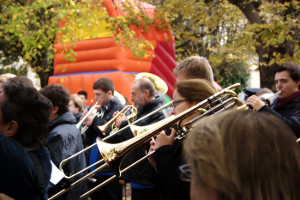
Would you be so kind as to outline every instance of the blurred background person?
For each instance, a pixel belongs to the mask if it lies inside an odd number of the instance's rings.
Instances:
[[[73,114],[75,116],[76,122],[77,123],[79,122],[82,116],[83,112],[83,107],[84,109],[83,104],[84,106],[82,99],[78,96],[80,95],[75,94],[71,94],[73,95],[70,95],[70,100],[68,106],[69,109]]]
[[[87,94],[87,92],[83,90],[82,90],[78,92],[78,96],[82,99],[84,107],[84,111],[85,109],[89,109],[88,108],[87,104],[86,106],[88,97]]]
[[[50,156],[46,144],[49,127],[49,119],[52,103],[38,92],[30,83],[29,79],[25,81],[23,77],[21,81],[16,77],[6,81],[3,85],[3,91],[0,95],[0,108],[1,112],[0,117],[0,133],[20,143],[26,151],[26,154],[15,142],[2,139],[3,144],[0,144],[4,151],[0,158],[2,158],[0,166],[7,170],[0,170],[1,176],[0,192],[3,192],[17,199],[48,199],[47,191],[48,191],[51,172]],[[19,152],[21,157],[17,156],[13,157],[9,156]],[[30,164],[33,165],[33,170],[28,172],[26,169],[30,169]],[[17,170],[25,173],[22,176]],[[39,198],[33,196],[34,191],[38,197]],[[11,154],[6,154],[5,151],[11,152]],[[27,182],[26,186],[21,183]],[[27,164],[26,161],[29,157],[29,161]],[[31,185],[31,189],[29,189],[28,185]],[[11,162],[7,162],[10,158]],[[25,172],[21,168],[24,167]],[[28,195],[31,191],[32,195]],[[29,84],[24,84],[26,82]]]
[[[191,188],[190,195],[192,200],[199,200],[203,199],[216,200],[247,200],[251,199],[260,200],[270,199],[275,200],[280,200],[284,199],[295,200],[300,199],[300,146],[296,142],[296,138],[288,126],[279,119],[269,113],[257,112],[253,112],[242,110],[230,110],[203,119],[196,125],[188,135],[184,143],[184,154],[187,160],[188,164],[180,167],[182,172],[182,180],[191,181]]]

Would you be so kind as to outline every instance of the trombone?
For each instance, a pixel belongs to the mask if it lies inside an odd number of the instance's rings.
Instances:
[[[171,105],[172,103],[171,101],[160,108],[139,119],[123,128],[127,128],[128,126],[133,129],[135,133],[135,137],[123,142],[115,144],[111,144],[104,142],[104,141],[123,130],[121,129],[113,134],[103,139],[97,138],[97,143],[90,146],[80,152],[77,153],[77,155],[91,148],[96,145],[97,145],[103,159],[98,161],[97,164],[98,164],[104,161],[106,163],[98,167],[93,171],[82,177],[73,183],[72,183],[70,187],[63,190],[48,199],[52,200],[56,198],[65,192],[71,189],[80,183],[99,171],[108,166],[115,175],[105,181],[89,191],[82,195],[80,198],[85,198],[98,189],[102,187],[111,181],[117,178],[124,172],[130,169],[144,160],[148,157],[144,157],[122,170],[120,170],[120,165],[123,159],[127,154],[129,152],[158,134],[161,131],[175,123],[180,122],[187,117],[188,117],[199,111],[205,110],[204,114],[200,115],[197,119],[198,120],[207,115],[216,113],[221,112],[226,109],[233,107],[238,100],[237,95],[234,91],[241,84],[235,84],[227,88],[226,88],[212,96],[194,106],[187,110],[175,116],[171,116],[151,125],[145,127],[133,128],[134,124],[154,114]],[[186,133],[186,125],[183,130],[179,131],[184,137]],[[97,165],[94,162],[93,166]],[[91,166],[87,167],[91,169]],[[72,156],[68,158],[69,160]]]
[[[69,188],[66,188],[57,193],[49,198],[49,200],[52,200],[57,198],[63,194],[79,184],[95,174],[96,173],[105,168],[108,165],[103,165],[98,167],[94,170],[85,175],[71,184]],[[59,168],[64,174],[63,168],[64,164],[75,157],[87,151],[96,146],[97,146],[97,143],[95,143],[91,145],[82,150],[63,160],[60,164]],[[131,125],[133,125],[151,116],[151,115],[155,114],[172,105],[172,101],[153,111],[141,118],[131,123]],[[96,166],[104,163],[105,161],[106,160],[102,159],[93,164],[89,166],[88,166],[80,171],[75,173],[70,176],[65,176],[66,179],[71,179],[84,172]],[[104,138],[103,141],[105,141],[121,133],[124,129],[128,128],[129,125],[118,130]],[[109,179],[108,183],[114,179]],[[105,126],[109,126],[108,122]]]
[[[158,134],[161,131],[168,127],[177,122],[180,123],[186,118],[193,115],[195,113],[201,111],[205,111],[204,113],[189,122],[183,126],[183,130],[176,130],[184,137],[187,133],[188,126],[192,123],[200,119],[205,116],[215,114],[223,111],[233,107],[238,100],[237,95],[234,91],[230,90],[239,86],[239,84],[235,84],[227,89],[221,91],[183,112],[176,115],[171,116],[153,124],[142,127],[136,130],[135,137],[120,143],[114,144],[110,144],[105,142],[99,138],[97,138],[97,142],[98,148],[102,156],[106,163],[104,166],[108,166],[115,175],[106,180],[98,185],[94,188],[84,194],[80,196],[80,199],[86,198],[92,193],[118,177],[120,177],[122,173],[130,169],[141,162],[148,158],[152,153],[145,156],[122,170],[120,170],[120,166],[123,159],[128,153],[139,146]]]

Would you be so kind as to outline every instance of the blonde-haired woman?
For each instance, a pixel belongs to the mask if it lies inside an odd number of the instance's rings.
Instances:
[[[149,158],[150,163],[158,173],[153,175],[153,181],[155,186],[161,193],[162,199],[171,200],[178,199],[182,200],[189,199],[189,184],[185,182],[180,179],[180,175],[179,166],[184,162],[182,158],[182,143],[183,139],[173,141],[176,131],[173,129],[171,134],[169,136],[163,132],[158,135],[155,141],[151,141],[151,146],[149,152],[156,151],[154,155]],[[177,82],[175,90],[173,96],[173,107],[170,114],[176,115],[188,109],[211,96],[217,92],[214,87],[209,81],[202,79],[190,79]],[[198,115],[197,113],[182,121],[181,125]]]
[[[191,200],[198,200],[207,199],[214,200],[282,200],[287,199],[292,200],[296,200],[300,199],[300,146],[296,142],[296,138],[291,130],[284,122],[272,115],[267,113],[236,110],[230,110],[201,120],[189,134],[184,143],[184,152],[190,167],[182,167],[182,173],[191,178]]]

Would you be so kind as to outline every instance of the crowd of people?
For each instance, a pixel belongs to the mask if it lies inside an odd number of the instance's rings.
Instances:
[[[300,136],[300,67],[294,63],[286,62],[279,67],[274,75],[274,79],[278,96],[270,103],[261,98],[262,93],[273,93],[266,89],[247,98],[246,104],[252,110],[242,110],[232,109],[201,118],[189,124],[184,137],[177,137],[177,131],[182,129],[186,123],[200,115],[205,111],[194,112],[184,118],[169,124],[162,131],[158,131],[153,138],[149,139],[127,153],[118,167],[121,172],[137,160],[144,159],[138,164],[121,174],[115,179],[92,193],[88,199],[123,200],[122,181],[131,185],[131,200],[179,200],[190,199],[194,200],[283,199],[300,199],[300,147],[296,141]],[[132,112],[119,113],[125,106],[116,95],[115,86],[112,80],[103,76],[93,84],[94,99],[97,104],[97,112],[88,112],[92,105],[88,105],[86,91],[80,91],[76,94],[70,94],[68,90],[59,84],[46,86],[38,91],[27,77],[2,74],[0,81],[0,199],[48,199],[96,168],[92,168],[71,179],[66,178],[57,183],[50,182],[53,165],[58,168],[64,160],[90,146],[94,145],[90,150],[77,156],[61,166],[66,177],[94,164],[104,157],[95,144],[98,137],[109,143],[121,143],[137,137],[137,131],[133,129],[128,117]],[[198,56],[191,56],[180,63],[173,71],[177,79],[171,107],[166,113],[162,108],[164,104],[164,96],[149,77],[141,77],[132,82],[130,100],[136,109],[134,126],[145,127],[144,132],[158,128],[161,121],[177,116],[217,93],[213,76],[213,71],[206,58]],[[102,183],[116,173],[110,167],[106,167],[61,195],[56,199],[79,199],[84,193]],[[107,123],[114,118],[114,127],[122,131],[111,137],[112,125],[102,132],[98,127]],[[77,126],[84,116],[83,123]],[[82,127],[88,128],[82,132]]]

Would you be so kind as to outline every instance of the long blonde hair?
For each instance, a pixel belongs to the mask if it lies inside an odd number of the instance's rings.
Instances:
[[[231,110],[201,120],[193,129],[189,134],[184,143],[184,152],[188,162],[191,166],[193,171],[193,180],[215,190],[217,192],[219,199],[232,200],[285,200],[283,199],[295,200],[300,199],[300,146],[296,142],[295,136],[285,123],[269,113],[264,113],[238,110]]]

